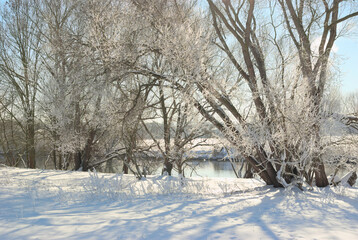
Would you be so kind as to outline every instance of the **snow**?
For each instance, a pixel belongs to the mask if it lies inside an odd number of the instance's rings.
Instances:
[[[191,178],[181,182],[179,178],[155,176],[150,176],[142,181],[138,181],[132,176],[64,171],[34,170],[11,168],[0,168],[0,239],[358,239],[358,188],[340,187],[319,189],[315,188],[311,191],[277,189],[266,186],[260,181],[251,179],[201,178]]]

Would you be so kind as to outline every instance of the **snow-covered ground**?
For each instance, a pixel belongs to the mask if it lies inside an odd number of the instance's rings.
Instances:
[[[307,191],[276,189],[265,186],[258,180],[238,179],[189,179],[183,182],[176,178],[152,176],[140,182],[131,176],[61,171],[47,171],[10,168],[0,168],[0,239],[346,239],[350,240],[358,239],[358,188],[329,188]]]

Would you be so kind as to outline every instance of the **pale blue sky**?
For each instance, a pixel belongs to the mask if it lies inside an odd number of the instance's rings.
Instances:
[[[342,93],[345,94],[356,91],[358,91],[358,37],[353,37],[349,38],[345,37],[340,38],[336,42],[338,49],[337,53],[339,57],[341,76],[341,80],[342,84],[341,89]],[[358,21],[358,16],[357,19]]]

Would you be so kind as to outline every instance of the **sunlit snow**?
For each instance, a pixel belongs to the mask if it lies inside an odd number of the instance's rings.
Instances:
[[[199,178],[181,179],[171,177],[151,176],[141,181],[136,180],[133,176],[65,171],[48,171],[11,168],[0,168],[0,239],[357,239],[358,213],[358,188],[341,187],[318,189],[302,192],[296,189],[277,189],[266,186],[260,181],[251,179]]]

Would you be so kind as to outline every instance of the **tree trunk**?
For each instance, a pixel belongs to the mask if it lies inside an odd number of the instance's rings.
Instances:
[[[315,175],[316,185],[318,187],[325,187],[329,185],[329,183],[326,174],[324,164],[320,161],[322,160],[318,160],[319,162],[317,167],[314,171]]]
[[[355,171],[348,180],[347,182],[349,185],[353,187],[355,185],[357,178],[357,174]]]
[[[75,171],[77,171],[81,168],[82,164],[82,156],[81,151],[77,151],[74,155],[75,169],[74,167]]]
[[[76,138],[80,138],[79,137],[81,133],[81,123],[80,114],[81,116],[80,110],[80,106],[79,101],[74,101],[73,103],[75,107],[74,122],[73,130],[75,134]],[[80,142],[78,142],[76,148],[75,148],[76,150],[74,156],[75,167],[75,171],[79,170],[82,166],[82,151]],[[79,97],[80,96],[76,96],[77,100]]]
[[[122,172],[123,170],[123,174],[128,174],[129,170],[127,165],[125,162],[123,165]]]
[[[57,159],[56,154],[56,147],[54,144],[52,155],[54,166],[55,170],[57,170],[57,160],[56,157]]]
[[[88,171],[89,162],[91,157],[93,144],[94,143],[94,139],[96,134],[96,130],[92,129],[91,129],[83,152],[82,163],[82,171]]]
[[[107,161],[106,164],[106,171],[109,173],[114,173],[115,172],[113,166],[113,159],[111,159]]]
[[[186,177],[184,175],[183,165],[181,160],[177,160],[179,161],[177,165],[178,170],[178,174],[184,176],[182,177]]]
[[[162,175],[165,174],[165,171],[170,177],[172,173],[173,164],[169,161],[169,158],[165,157],[164,163],[164,167],[162,171]]]
[[[247,163],[242,163],[246,165],[245,170],[244,178],[253,178],[253,169],[251,165]]]
[[[127,174],[129,173],[129,169],[128,164],[132,163],[131,162],[132,157],[131,152],[131,150],[127,149],[126,150],[126,154],[123,164],[123,169],[122,167],[123,174]]]
[[[275,187],[284,187],[277,181],[276,177],[276,173],[271,163],[272,162],[270,162],[266,160],[263,167],[263,163],[258,163],[257,160],[250,156],[248,156],[244,158],[247,162],[261,178],[263,180],[264,180],[267,185],[272,185]]]
[[[35,135],[34,122],[32,118],[32,116],[29,120],[28,118],[27,127],[27,133],[26,146],[28,153],[27,151],[28,168],[36,168],[36,161],[35,156],[36,158],[35,145]]]

